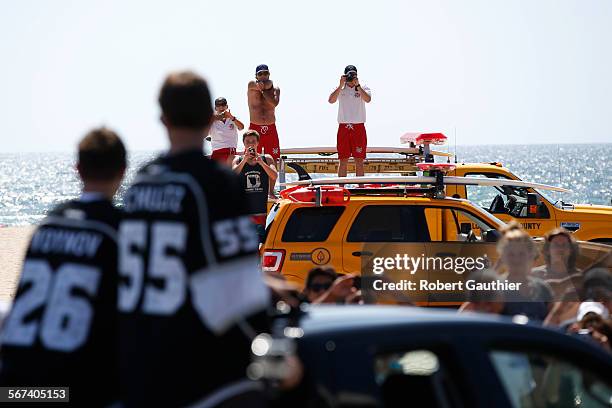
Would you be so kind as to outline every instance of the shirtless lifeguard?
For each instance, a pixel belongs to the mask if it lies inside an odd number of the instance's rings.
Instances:
[[[248,82],[248,101],[250,116],[250,124],[249,129],[255,130],[259,133],[261,137],[257,152],[261,153],[263,148],[265,153],[270,155],[277,161],[280,157],[280,151],[278,135],[276,127],[275,109],[278,105],[280,100],[280,89],[274,85],[270,78],[270,73],[267,65],[263,64],[256,67],[256,80]]]

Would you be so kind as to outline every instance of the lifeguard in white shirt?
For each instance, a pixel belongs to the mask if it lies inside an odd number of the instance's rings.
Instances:
[[[234,158],[236,151],[238,135],[238,130],[244,130],[244,124],[233,115],[229,109],[226,98],[220,97],[215,100],[215,110],[214,119],[209,132],[211,138],[212,152],[211,158],[220,162],[227,164],[231,164]]]
[[[366,158],[367,140],[367,135],[365,127],[366,115],[365,103],[371,102],[371,92],[369,88],[360,85],[356,67],[352,65],[348,65],[340,79],[339,85],[330,95],[328,101],[332,104],[338,101],[339,105],[338,112],[338,120],[339,126],[337,136],[337,149],[339,161],[338,176],[344,178],[347,174],[347,168],[348,160],[351,156],[355,159],[356,176],[364,176],[364,159]]]

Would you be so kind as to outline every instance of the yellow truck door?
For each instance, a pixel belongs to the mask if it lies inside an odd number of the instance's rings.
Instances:
[[[425,244],[429,239],[427,227],[421,207],[399,203],[377,204],[363,203],[358,206],[351,220],[347,224],[345,233],[342,240],[343,244],[343,252],[342,273],[364,274],[364,279],[373,279],[372,266],[375,258],[384,259],[407,256],[416,257],[422,257],[425,253]],[[393,267],[387,269],[375,278],[393,280],[398,271],[400,275],[406,271]],[[426,279],[423,271],[416,271],[419,275]],[[365,281],[362,285],[372,284]],[[426,305],[426,303],[417,302],[421,305]],[[419,299],[410,299],[414,301]]]
[[[473,214],[460,208],[450,207],[431,207],[425,209],[427,221],[438,218],[441,222],[442,230],[437,239],[432,238],[431,242],[426,243],[427,268],[429,272],[429,281],[433,283],[438,282],[450,285],[451,289],[437,290],[430,291],[428,295],[429,305],[442,306],[458,306],[464,297],[465,289],[458,282],[464,282],[471,272],[481,270],[492,266],[497,259],[496,243],[490,242],[485,242],[482,232],[491,229],[485,222]]]

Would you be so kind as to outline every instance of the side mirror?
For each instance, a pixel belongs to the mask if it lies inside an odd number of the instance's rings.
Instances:
[[[460,233],[463,234],[469,234],[469,233],[472,229],[472,227],[470,223],[461,223],[460,226]]]
[[[538,203],[539,205],[538,195],[535,193],[527,193],[527,217],[530,218],[534,218],[538,217]]]
[[[484,242],[492,242],[490,243],[496,242],[501,238],[501,234],[498,230],[492,229],[488,229],[490,230],[485,231],[482,233],[483,237],[482,237]]]

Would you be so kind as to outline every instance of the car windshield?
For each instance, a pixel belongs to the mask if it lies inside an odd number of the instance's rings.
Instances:
[[[555,192],[544,192],[540,189],[532,188],[532,190],[538,194],[551,204],[557,206],[557,204],[561,200],[556,198],[561,196],[559,195],[563,193]],[[525,198],[528,189],[525,188],[507,187],[517,192],[515,194]],[[517,180],[523,180],[512,173],[509,173]],[[553,194],[552,196],[549,194]]]
[[[534,191],[551,204],[556,206],[556,205],[559,201],[541,190],[535,189],[533,189]],[[554,195],[558,195],[561,193],[557,193]]]
[[[540,189],[522,187],[510,186],[506,185],[502,187],[494,187],[498,192],[507,195],[513,195],[527,199],[527,192],[533,191],[543,198],[551,204],[556,206],[560,200],[555,198],[561,193],[552,192],[553,196],[549,195],[550,191],[545,193]],[[494,173],[488,174],[467,174],[466,177],[481,178],[485,177],[490,178],[504,179],[521,181],[522,179],[511,173],[510,172],[510,177],[505,175]],[[473,200],[472,196],[467,198]],[[488,210],[481,206],[480,207],[486,210]]]

